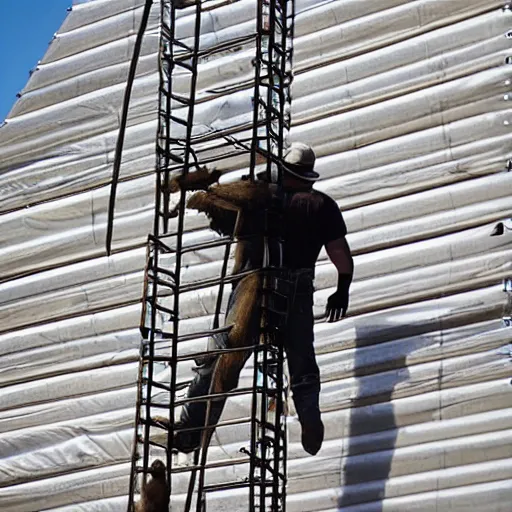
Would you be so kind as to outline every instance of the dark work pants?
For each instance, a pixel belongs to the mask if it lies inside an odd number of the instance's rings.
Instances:
[[[314,338],[313,329],[313,273],[310,269],[286,272],[286,284],[281,291],[288,296],[288,314],[284,338],[294,402],[299,418],[318,409],[320,385],[319,373],[313,345]],[[196,375],[187,392],[188,397],[206,396],[209,392],[217,356],[206,357],[199,361],[195,369]],[[183,408],[180,420],[182,428],[204,427],[206,418],[207,401],[187,403]],[[226,399],[212,400],[208,425],[218,424]],[[228,348],[228,335],[222,334],[211,338],[209,342],[209,349]],[[246,345],[255,345],[259,338],[259,322],[253,322],[251,330],[254,334],[251,340],[246,340]],[[227,315],[235,303],[240,287],[236,286],[229,298]],[[239,382],[231,382],[229,389],[223,389],[227,392],[235,388]],[[244,362],[250,357],[251,351],[247,352]],[[237,377],[241,367],[235,370]],[[195,443],[200,437],[199,431]]]
[[[289,273],[292,288],[289,294],[289,307],[284,342],[284,346],[287,358],[293,399],[299,418],[313,410],[318,410],[320,386],[319,369],[317,363],[313,344],[314,340],[313,291],[313,272],[308,269]]]

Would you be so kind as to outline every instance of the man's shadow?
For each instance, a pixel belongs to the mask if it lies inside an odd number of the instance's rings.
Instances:
[[[408,380],[407,356],[416,349],[427,346],[434,340],[426,334],[438,329],[430,322],[417,325],[402,324],[391,319],[390,323],[382,313],[372,319],[372,315],[354,319],[355,335],[355,345],[354,365],[357,384],[357,395],[352,401],[350,413],[349,427],[343,448],[341,474],[341,487],[337,505],[340,512],[353,505],[371,504],[371,512],[382,512],[387,482],[390,477],[398,432],[392,397],[398,384]],[[409,309],[408,313],[415,313]]]

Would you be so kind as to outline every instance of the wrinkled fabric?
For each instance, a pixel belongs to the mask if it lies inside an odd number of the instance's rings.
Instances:
[[[510,32],[512,13],[501,0],[336,0],[297,0],[290,140],[302,140],[314,146],[320,178],[314,187],[333,197],[343,212],[356,262],[348,318],[332,324],[318,320],[336,283],[336,271],[322,250],[316,268],[313,300],[315,345],[321,382],[320,405],[326,433],[323,450],[313,458],[303,453],[293,401],[288,419],[288,512],[410,512],[462,510],[501,512],[511,504],[512,388],[510,384],[510,331],[502,320],[511,315],[509,298],[502,281],[511,276],[512,249],[510,147]],[[0,507],[2,511],[125,512],[135,412],[140,313],[147,234],[153,229],[158,76],[157,67],[159,1],[154,3],[132,94],[115,212],[113,257],[105,256],[105,237],[111,174],[125,83],[144,0],[95,0],[75,5],[34,71],[0,131]],[[196,135],[226,128],[234,137],[249,138],[254,44],[248,41],[238,49],[199,59]],[[218,7],[203,18],[202,49],[248,33],[254,28],[255,1],[245,0]],[[180,335],[210,329],[219,291],[213,287],[181,295]],[[220,276],[224,247],[190,251],[185,255],[182,282],[187,285]],[[212,461],[237,460],[251,430],[240,423],[216,429],[209,454]],[[188,212],[185,218],[185,245],[216,240],[204,217]],[[245,510],[247,497],[234,493],[210,493],[207,511]],[[227,181],[247,174],[247,155],[232,154],[216,163]],[[244,463],[209,470],[206,483],[241,481],[248,475]],[[237,421],[250,415],[249,396],[236,396],[227,401],[221,419]],[[196,145],[206,159],[227,154],[224,139]],[[179,34],[189,43],[194,24],[190,9],[179,12]],[[180,344],[180,356],[206,350],[208,340],[200,337]],[[182,473],[172,483],[177,507],[184,502],[188,481]],[[177,364],[177,381],[183,387],[191,379],[193,360]],[[254,375],[251,357],[240,373],[239,386],[250,386]],[[169,367],[156,365],[157,381],[169,383]],[[180,74],[173,84],[177,95],[187,90],[187,78]],[[156,353],[167,357],[170,343],[159,340]],[[229,296],[226,289],[221,308],[225,312]],[[175,264],[171,254],[164,264]]]

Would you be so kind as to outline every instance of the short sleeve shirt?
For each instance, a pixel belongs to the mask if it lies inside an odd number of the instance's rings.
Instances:
[[[313,190],[302,192],[289,192],[285,195],[283,226],[283,252],[284,266],[291,269],[308,268],[313,270],[321,248],[330,242],[339,238],[345,237],[347,230],[342,214],[336,202],[324,193]]]

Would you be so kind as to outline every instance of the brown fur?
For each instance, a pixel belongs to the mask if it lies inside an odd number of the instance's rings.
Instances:
[[[135,504],[135,512],[169,512],[169,501],[170,497],[169,492],[169,488],[166,477],[166,469],[165,465],[161,460],[157,459],[152,464],[150,470],[152,477],[142,489],[141,496],[141,500]]]
[[[187,203],[187,207],[207,214],[211,221],[211,228],[222,235],[233,235],[237,221],[239,209],[233,204],[212,195],[207,192],[197,192],[191,196]]]
[[[211,218],[211,227],[220,233],[238,238],[233,273],[238,273],[247,255],[249,248],[248,243],[242,236],[258,234],[250,231],[254,226],[250,218],[261,217],[273,196],[267,183],[246,181],[238,182],[212,186],[207,191],[194,194],[189,200],[187,206],[205,213]],[[236,299],[225,319],[225,325],[231,325],[232,329],[228,333],[227,348],[247,347],[257,342],[260,317],[261,290],[263,277],[261,273],[256,272],[241,279],[237,284]],[[216,360],[209,393],[220,393],[230,391],[238,385],[239,374],[250,354],[249,350],[222,354]],[[202,445],[203,449],[207,447],[213,434],[213,428],[204,432]],[[263,238],[260,243],[251,244],[250,251],[263,251]]]
[[[216,197],[225,200],[243,210],[254,210],[264,208],[267,204],[271,197],[271,193],[268,184],[264,182],[252,182],[248,180],[234,182],[216,185],[209,188],[207,194],[212,197]]]
[[[225,324],[233,326],[228,335],[228,348],[242,348],[255,343],[254,326],[259,324],[262,278],[261,274],[251,274],[240,281],[237,286],[237,299],[226,317]],[[228,391],[235,388],[238,384],[238,377],[249,354],[245,351],[221,354],[217,359],[210,390],[211,393],[219,393]]]
[[[197,192],[190,197],[187,203],[187,207],[205,213],[211,220],[210,226],[214,230],[223,235],[242,237],[251,233],[252,224],[251,217],[262,215],[264,210],[271,202],[272,194],[268,184],[263,182],[238,181],[233,183],[221,184],[210,187],[206,192]],[[235,262],[233,273],[238,273],[246,255],[246,243],[240,239],[237,244],[235,255]],[[261,252],[264,247],[261,243]]]
[[[163,416],[155,415],[157,416],[152,416],[152,420],[163,425],[164,426],[168,428],[170,424],[169,419]]]
[[[197,171],[181,174],[171,179],[167,187],[164,187],[164,193],[167,194],[179,192],[180,190],[189,191],[207,190],[209,186],[217,182],[222,174],[221,172],[217,170],[209,171],[207,167],[203,166],[204,167],[199,167]],[[167,215],[167,219],[175,218],[179,215],[180,203],[179,201]]]
[[[207,190],[194,193],[187,202],[187,207],[207,214],[211,221],[211,227],[219,233],[238,238],[235,259],[234,274],[238,273],[249,252],[249,243],[243,239],[244,235],[258,235],[254,227],[262,225],[261,219],[265,209],[270,203],[272,194],[268,184],[263,182],[239,181],[233,183],[212,185]],[[261,292],[263,276],[260,272],[255,272],[240,279],[236,287],[236,299],[225,319],[225,325],[233,326],[227,336],[227,348],[242,348],[257,343],[259,336]],[[250,354],[250,350],[221,354],[216,360],[209,393],[220,393],[230,391],[238,385],[239,374]],[[263,237],[250,245],[250,251],[263,253]],[[214,430],[208,429],[204,431],[202,444],[203,448],[207,448]],[[153,418],[165,426],[169,425],[168,419],[161,417]]]
[[[188,207],[204,212],[212,218],[212,222],[221,228],[221,233],[227,235],[244,236],[250,228],[249,223],[245,218],[249,212],[263,215],[264,209],[271,201],[271,192],[267,183],[261,182],[240,181],[210,187],[208,191],[195,193],[188,201]],[[253,327],[258,321],[260,313],[260,293],[262,277],[260,273],[254,273],[243,278],[237,285],[237,299],[225,320],[225,325],[233,325],[228,335],[228,347],[237,348],[251,345],[253,341]],[[236,352],[220,355],[217,361],[211,392],[217,393],[231,389],[236,386],[239,372],[243,366],[247,357],[246,352]],[[247,244],[243,239],[238,241],[235,256],[235,263],[233,273],[237,273],[244,259],[247,248]],[[263,251],[263,242],[251,245],[253,252],[255,245]]]
[[[255,326],[259,325],[262,276],[258,272],[247,276],[240,281],[237,286],[237,296],[238,300],[234,303],[225,320],[225,325],[233,325],[228,335],[227,348],[240,348],[249,346],[257,342],[254,331]],[[222,393],[234,389],[238,384],[239,374],[251,352],[247,351],[222,353],[216,360],[209,393]],[[165,428],[169,428],[170,424],[168,419],[162,416],[154,416],[153,420],[159,423]],[[207,441],[203,440],[203,446],[208,446],[213,431],[205,431]]]
[[[217,170],[209,171],[207,167],[203,166],[196,171],[185,174],[182,174],[171,179],[168,188],[169,192],[174,193],[182,190],[189,191],[206,190],[213,184],[217,182],[222,173]]]

